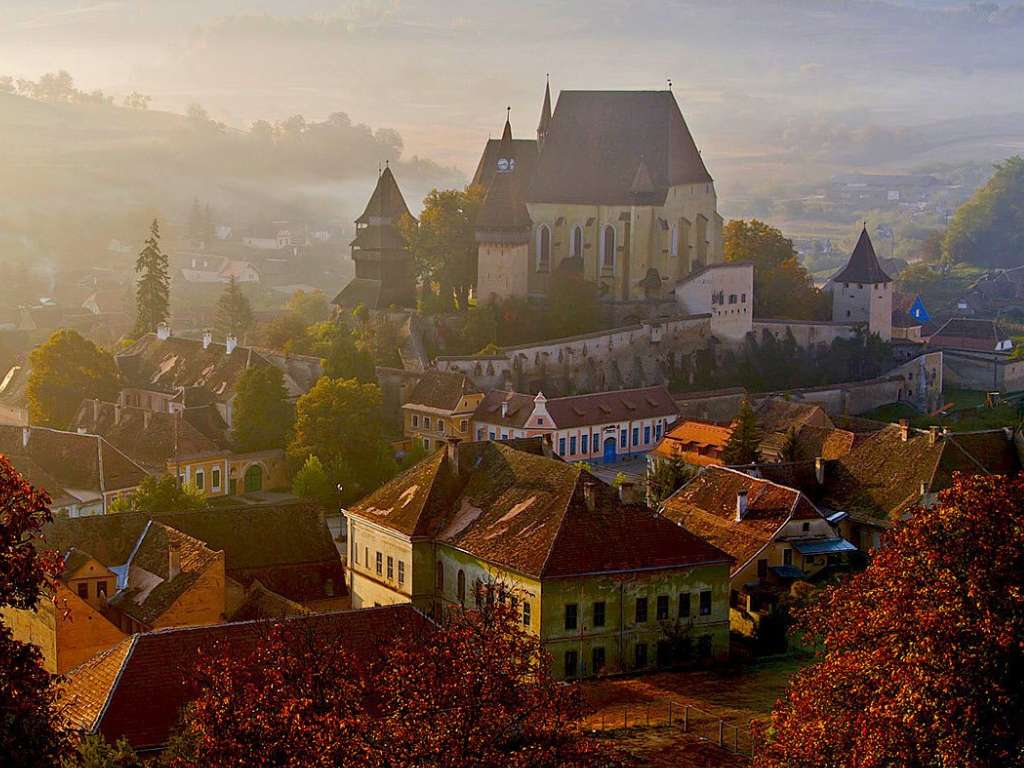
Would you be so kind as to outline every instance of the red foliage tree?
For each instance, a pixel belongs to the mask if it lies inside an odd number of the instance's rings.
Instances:
[[[759,765],[798,768],[824,766],[1004,766],[1024,763],[1024,494],[1024,478],[958,477],[933,508],[916,510],[910,520],[898,526],[865,571],[828,590],[801,616],[801,626],[822,643],[821,660],[793,677],[786,698],[777,704]]]
[[[381,653],[377,662],[363,666],[335,640],[288,621],[275,625],[249,656],[214,655],[199,664],[200,695],[187,710],[185,731],[177,742],[176,768],[199,764],[216,765],[222,768],[258,766],[432,766],[468,768],[488,766],[597,766],[609,762],[577,728],[584,706],[576,688],[553,681],[537,640],[523,631],[510,609],[496,605],[491,611],[458,614],[428,636],[406,636]]]
[[[41,667],[41,654],[36,646],[15,640],[7,626],[0,621],[0,758],[5,766],[53,766],[68,754],[69,743],[63,730],[53,677]],[[47,579],[58,571],[56,553],[41,554],[32,542],[40,537],[41,527],[51,519],[47,494],[30,486],[4,457],[0,455],[0,609],[34,609],[47,587]]]

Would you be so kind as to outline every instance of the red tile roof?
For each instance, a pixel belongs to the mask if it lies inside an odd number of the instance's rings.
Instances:
[[[652,453],[657,456],[668,459],[677,458],[687,463],[697,465],[720,465],[724,463],[720,458],[732,432],[730,427],[704,422],[686,420],[673,427],[656,447]]]
[[[253,621],[198,627],[168,629],[134,635],[69,672],[62,693],[68,716],[74,726],[92,733],[100,733],[111,743],[123,737],[138,751],[163,747],[178,724],[180,710],[197,694],[192,673],[203,654],[227,653],[242,657],[254,648],[266,626],[264,622]],[[377,660],[388,641],[401,634],[430,632],[432,625],[428,619],[409,604],[286,619],[315,627],[317,631],[336,639],[364,666]]]

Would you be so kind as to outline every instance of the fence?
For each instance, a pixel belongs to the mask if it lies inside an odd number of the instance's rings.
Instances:
[[[671,700],[665,700],[636,704],[624,704],[620,714],[618,707],[603,710],[587,720],[590,727],[599,730],[611,730],[656,727],[676,727],[695,738],[710,743],[735,754],[749,758],[753,756],[756,738],[753,721],[743,725],[734,724],[696,706]]]

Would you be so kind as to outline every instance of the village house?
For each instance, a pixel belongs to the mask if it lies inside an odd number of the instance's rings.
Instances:
[[[995,320],[962,317],[949,319],[937,327],[922,331],[927,345],[932,348],[1008,353],[1013,351],[1014,344],[1012,339]]]
[[[85,400],[72,424],[78,431],[101,436],[153,475],[168,474],[195,488],[207,497],[232,496],[266,490],[287,488],[289,484],[287,461],[283,449],[238,453],[232,449],[227,426],[215,405],[188,406],[168,413],[94,400]]]
[[[725,658],[728,654],[728,555],[638,503],[628,485],[617,491],[582,469],[550,456],[542,439],[462,444],[454,441],[345,511],[350,531],[348,566],[353,607],[409,602],[434,615],[475,606],[492,599],[511,600],[525,627],[539,636],[559,678],[572,678]]]
[[[73,517],[106,514],[115,500],[131,494],[148,475],[145,469],[100,436],[40,427],[0,425],[0,451],[29,483],[48,492],[51,498],[51,509],[55,515]]]
[[[809,578],[826,567],[843,564],[856,547],[840,535],[834,519],[827,519],[809,498],[799,491],[725,467],[706,467],[691,481],[664,502],[661,512],[664,516],[700,536],[731,556],[735,560],[730,572],[730,617],[732,629],[746,635],[753,635],[759,622],[777,601],[779,592],[795,580]]]
[[[195,666],[204,653],[217,652],[241,658],[252,652],[266,632],[265,621],[247,621],[218,625],[174,628],[136,634],[122,640],[69,672],[61,688],[61,700],[71,725],[87,734],[98,734],[111,745],[123,739],[137,752],[145,756],[163,750],[180,724],[182,708],[197,696]],[[289,625],[336,639],[343,650],[348,653],[363,670],[380,661],[381,651],[398,638],[429,633],[435,626],[411,605],[397,605],[373,609],[288,618]]]
[[[677,416],[678,411],[668,390],[662,386],[547,399],[541,392],[533,396],[493,389],[481,401],[472,417],[472,433],[475,440],[480,441],[542,436],[548,439],[555,453],[564,460],[609,464],[646,454],[655,447]]]
[[[685,464],[698,467],[725,464],[722,456],[732,432],[731,427],[712,423],[689,420],[683,420],[669,430],[649,455],[649,460],[652,470],[659,462],[672,461],[680,461]]]
[[[258,613],[260,606],[273,606],[272,615],[348,608],[341,561],[320,511],[300,503],[275,507],[253,507],[155,515],[132,513],[58,520],[46,526],[39,548],[59,551],[65,564],[52,598],[44,598],[34,611],[5,610],[3,617],[17,639],[39,645],[45,668],[61,674],[133,633],[169,627],[217,623]]]
[[[450,372],[428,371],[419,375],[403,407],[403,432],[406,437],[416,440],[428,451],[441,447],[450,436],[464,440],[471,439],[470,423],[476,409],[484,397],[484,393],[465,374]]]
[[[232,424],[232,406],[238,382],[243,373],[251,367],[274,366],[282,372],[288,397],[293,401],[310,389],[322,373],[322,361],[316,357],[288,354],[239,345],[236,337],[228,336],[223,343],[214,342],[212,333],[206,332],[200,340],[173,336],[169,327],[163,323],[155,333],[148,333],[114,357],[123,382],[118,404],[160,412],[176,412],[192,406],[214,405],[229,428]]]
[[[723,262],[722,227],[714,185],[671,91],[561,91],[553,111],[549,86],[545,92],[536,140],[514,139],[507,119],[501,138],[487,141],[472,182],[488,190],[477,221],[478,262],[477,294],[484,302],[496,297],[546,295],[553,272],[567,268],[601,285],[610,300],[659,299],[678,280],[706,266]]]

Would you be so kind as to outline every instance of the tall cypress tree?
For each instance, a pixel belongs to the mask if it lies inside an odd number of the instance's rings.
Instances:
[[[158,325],[169,318],[169,300],[170,280],[167,256],[161,251],[159,243],[160,238],[158,222],[155,218],[151,226],[150,237],[146,239],[144,247],[137,258],[135,270],[138,275],[136,287],[136,318],[134,333],[136,337],[155,331]]]
[[[760,462],[760,455],[759,448],[762,437],[762,432],[758,424],[756,415],[748,400],[744,399],[741,404],[728,441],[723,451],[722,459],[726,465],[742,465]]]
[[[254,320],[250,304],[233,275],[218,301],[216,313],[216,327],[219,333],[226,335],[233,335],[240,338],[252,327]]]

